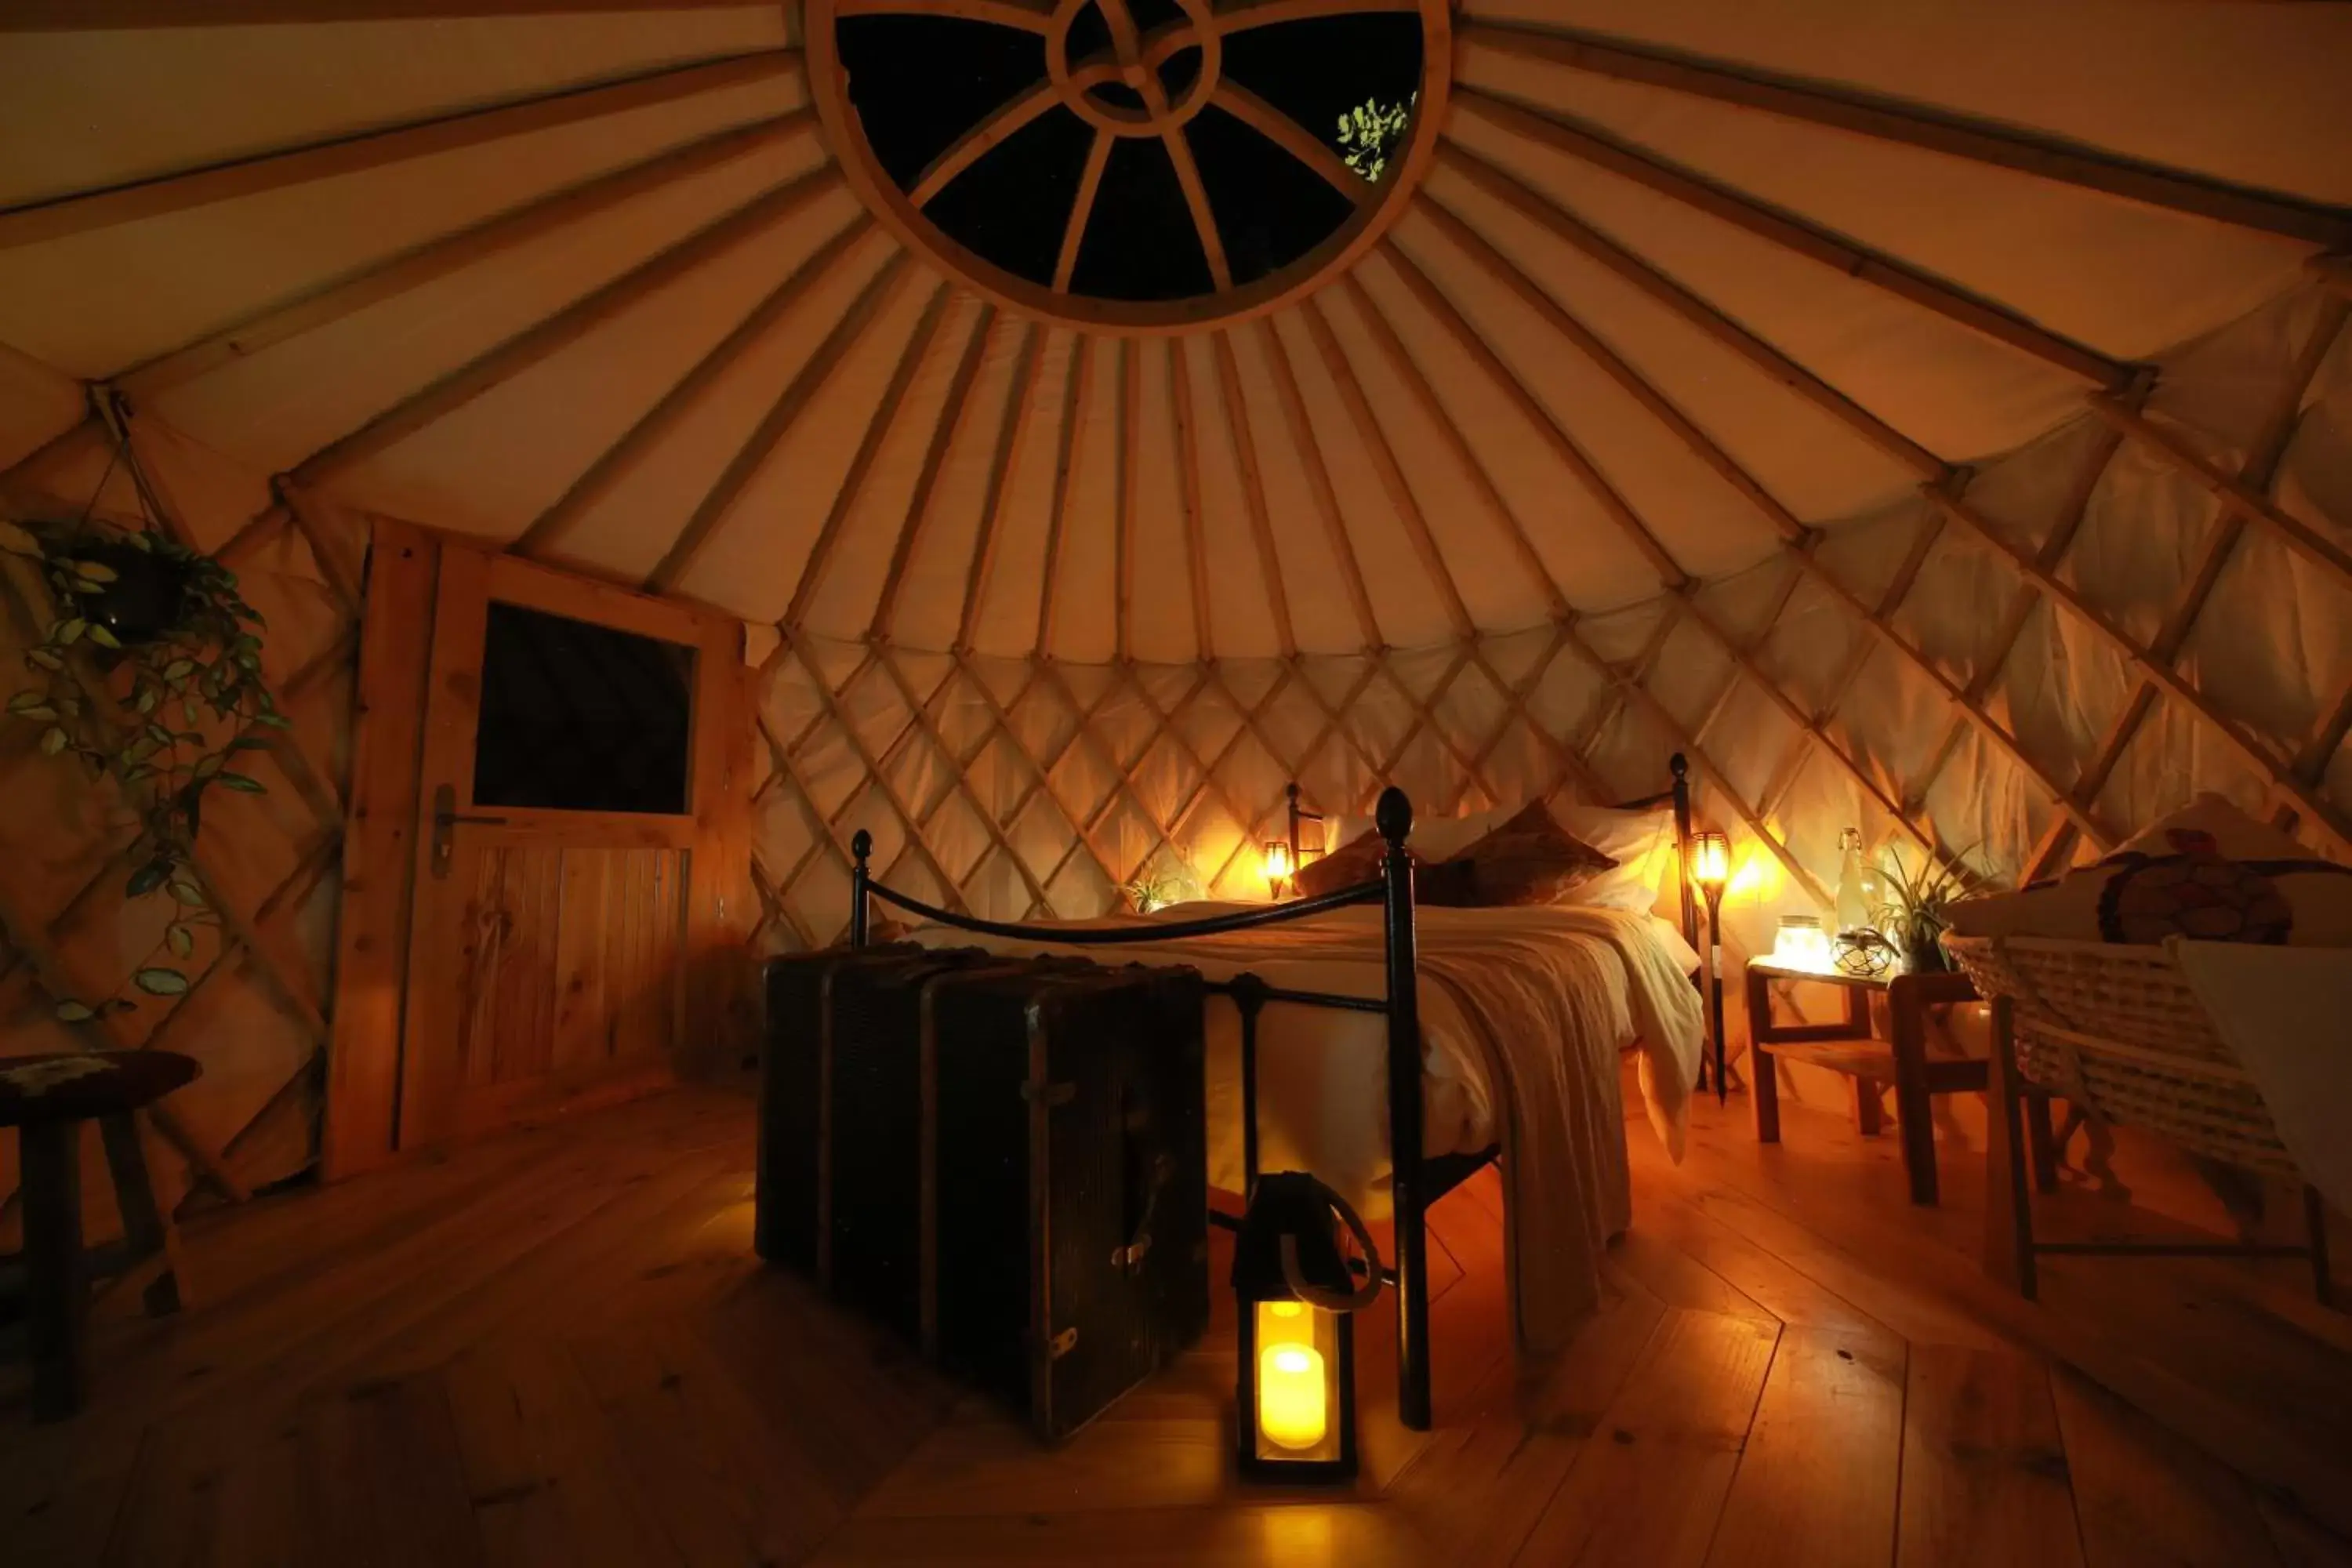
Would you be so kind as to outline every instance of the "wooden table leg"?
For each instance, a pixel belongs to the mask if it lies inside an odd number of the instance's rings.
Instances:
[[[79,1122],[68,1121],[29,1123],[21,1128],[24,1256],[26,1270],[26,1329],[32,1366],[32,1415],[37,1422],[53,1422],[73,1415],[81,1404],[84,1363],[82,1337],[86,1295],[80,1215]]]
[[[1776,1070],[1767,1044],[1771,1028],[1769,977],[1752,969],[1745,975],[1750,1044],[1748,1055],[1756,1135],[1759,1142],[1773,1143],[1780,1141]]]
[[[1875,1137],[1883,1131],[1883,1112],[1879,1087],[1875,1080],[1856,1076],[1853,1079],[1857,1131],[1864,1137]]]
[[[1933,1206],[1940,1200],[1926,1060],[1925,1005],[1914,976],[1896,976],[1888,988],[1889,1029],[1895,1063],[1896,1112],[1911,1198],[1916,1205]]]

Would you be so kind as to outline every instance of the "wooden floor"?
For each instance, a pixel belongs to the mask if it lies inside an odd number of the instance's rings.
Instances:
[[[1979,1173],[1956,1153],[1945,1166],[1946,1209],[1905,1204],[1893,1142],[1793,1108],[1780,1148],[1755,1146],[1741,1105],[1701,1108],[1687,1162],[1673,1167],[1634,1126],[1637,1226],[1612,1253],[1608,1301],[1558,1364],[1522,1379],[1505,1353],[1499,1230],[1491,1181],[1452,1195],[1434,1217],[1439,1429],[1415,1436],[1392,1421],[1388,1336],[1369,1334],[1365,1479],[1346,1496],[1266,1494],[1233,1479],[1224,1436],[1233,1373],[1229,1312],[1200,1350],[1055,1453],[1035,1449],[1018,1428],[750,1256],[750,1111],[738,1094],[694,1089],[607,1110],[330,1190],[266,1200],[194,1229],[190,1269],[200,1305],[167,1324],[108,1323],[94,1408],[66,1426],[31,1428],[20,1405],[0,1410],[0,1560],[11,1564],[798,1563],[1502,1564],[2307,1565],[2352,1563],[2340,1532],[2352,1508],[2352,1323],[2300,1300],[2293,1276],[2216,1265],[2059,1262],[2040,1308],[1988,1287],[1970,1263]],[[2053,1223],[2113,1226],[2116,1207],[2063,1198]]]

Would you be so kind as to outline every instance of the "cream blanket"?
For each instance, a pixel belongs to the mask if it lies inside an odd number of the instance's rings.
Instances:
[[[1639,1080],[1652,1127],[1678,1160],[1702,1036],[1700,997],[1646,915],[1565,904],[1522,909],[1420,910],[1419,941],[1425,1102],[1424,1154],[1466,1152],[1500,1141],[1506,1198],[1506,1259],[1515,1335],[1524,1353],[1555,1352],[1599,1300],[1599,1261],[1607,1241],[1630,1225],[1631,1199],[1618,1070],[1619,1049],[1639,1045]],[[1309,1170],[1377,1214],[1386,1209],[1385,1018],[1376,1016],[1276,1004],[1261,1018],[1259,1065],[1262,1166]],[[1274,985],[1378,998],[1384,991],[1380,910],[1367,906],[1248,933],[1083,952],[1101,962],[1190,963],[1215,981],[1248,970]],[[1213,1000],[1209,1010],[1212,1132],[1222,1153],[1211,1173],[1220,1186],[1237,1187],[1239,1112],[1237,1026],[1232,1006]],[[914,933],[930,946],[976,944],[1009,953],[1065,950],[933,927]],[[1198,919],[1242,906],[1186,905],[1149,917],[1114,917],[1097,925]]]
[[[2352,950],[2190,942],[2175,936],[2165,943],[2221,1037],[2259,1089],[2286,1149],[2307,1181],[2339,1209],[2352,1213],[2352,1143],[2345,1136],[2352,1123],[2352,1050],[2346,1049],[2352,1018]]]

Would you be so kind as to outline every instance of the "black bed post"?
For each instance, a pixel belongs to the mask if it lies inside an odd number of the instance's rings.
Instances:
[[[1669,766],[1673,780],[1672,792],[1677,847],[1677,871],[1681,928],[1686,943],[1697,947],[1697,927],[1689,862],[1693,825],[1687,758],[1679,752],[1670,757]]]
[[[1423,1199],[1423,1074],[1418,1022],[1417,968],[1412,865],[1405,846],[1412,823],[1412,805],[1403,791],[1390,786],[1379,797],[1375,822],[1387,846],[1383,865],[1388,1028],[1387,1055],[1396,1285],[1399,1314],[1399,1407],[1401,1423],[1409,1430],[1426,1431],[1432,1426],[1431,1370]]]
[[[1295,781],[1286,784],[1286,791],[1287,808],[1287,837],[1292,873],[1294,878],[1301,865],[1300,853],[1300,787]]]
[[[853,900],[849,931],[849,946],[862,948],[867,944],[869,931],[870,879],[869,861],[872,847],[871,832],[861,828],[856,832],[851,840]]]

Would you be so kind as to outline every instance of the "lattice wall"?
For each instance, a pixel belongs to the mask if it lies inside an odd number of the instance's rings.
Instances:
[[[2352,346],[2342,298],[2308,292],[2189,353],[2180,380],[2097,413],[1972,476],[1960,506],[1948,488],[1784,550],[1750,572],[1622,611],[1434,650],[1180,666],[1082,666],[820,641],[785,629],[761,669],[761,724],[770,773],[759,794],[756,857],[771,945],[829,942],[845,923],[849,837],[871,829],[882,876],[904,890],[993,917],[1093,916],[1139,872],[1172,873],[1207,897],[1262,893],[1255,845],[1283,832],[1283,785],[1294,778],[1320,809],[1361,812],[1386,781],[1440,815],[1559,790],[1601,802],[1657,790],[1676,749],[1696,764],[1702,811],[1744,844],[1746,922],[1759,935],[1777,908],[1826,902],[1841,827],[1945,854],[1969,847],[2007,881],[2106,848],[2201,789],[2218,789],[2296,829],[2322,853],[2346,856],[2352,766],[2341,749],[2352,693],[2352,605],[2336,516],[2352,514],[2338,472],[2352,446]]]
[[[198,849],[199,883],[226,919],[219,942],[206,927],[185,970],[194,983],[184,997],[156,998],[129,989],[131,972],[163,956],[164,900],[124,899],[130,826],[123,803],[69,760],[41,755],[27,726],[0,731],[0,1053],[147,1045],[184,1051],[203,1062],[205,1073],[154,1119],[162,1142],[180,1154],[158,1173],[169,1193],[245,1193],[306,1169],[315,1156],[322,1065],[327,1038],[357,634],[358,535],[331,515],[296,517],[240,472],[149,426],[135,436],[142,459],[184,537],[227,560],[267,623],[264,671],[293,729],[239,764],[268,786],[259,797],[216,791],[208,796]],[[96,494],[100,515],[136,516],[121,468],[109,472],[105,432],[85,425],[7,477],[13,516],[74,515]],[[19,689],[28,676],[20,657],[49,614],[45,584],[24,563],[9,557],[0,581],[0,698]],[[54,996],[133,998],[137,1010],[73,1027],[54,1020]],[[0,1145],[0,1182],[14,1229],[14,1140]],[[103,1181],[92,1172],[93,1220],[113,1224]]]

